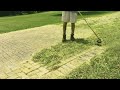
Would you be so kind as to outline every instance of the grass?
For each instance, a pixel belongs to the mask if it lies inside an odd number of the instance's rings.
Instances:
[[[33,57],[33,61],[41,63],[49,67],[49,69],[54,69],[57,65],[58,67],[62,60],[66,61],[64,60],[75,55],[78,53],[80,53],[84,51],[85,50],[86,50],[91,47],[92,43],[93,42],[88,42],[87,40],[81,39],[77,39],[76,42],[69,41],[66,43],[59,43],[58,45],[52,46],[52,47],[48,49],[44,49],[40,52],[34,55],[36,56]]]
[[[58,14],[60,12],[54,11],[56,12],[46,12],[34,14],[26,15],[15,16],[7,17],[0,17],[0,33],[4,33],[14,31],[25,29],[29,28],[38,27],[50,24],[54,24],[58,22],[60,22],[60,18],[58,16],[54,16],[54,14]]]
[[[120,77],[120,47],[119,49],[120,45],[120,30],[119,32],[120,26],[119,27],[120,23],[119,14],[116,16],[112,15],[110,20],[109,18],[109,22],[105,24],[98,25],[94,26],[100,30],[98,31],[97,31],[104,41],[106,45],[108,48],[101,56],[97,56],[91,60],[90,64],[84,64],[69,74],[66,78],[69,79],[119,79]],[[101,27],[102,25],[102,29]]]
[[[45,12],[34,14],[27,15],[13,16],[4,17],[0,17],[0,33],[5,33],[13,31],[16,31],[29,28],[38,27],[51,24],[57,24],[61,23],[61,11],[48,11],[50,12]],[[84,12],[86,13],[82,12],[85,17],[96,16],[98,16],[103,14],[112,13],[110,12]],[[81,18],[79,15],[78,18]]]

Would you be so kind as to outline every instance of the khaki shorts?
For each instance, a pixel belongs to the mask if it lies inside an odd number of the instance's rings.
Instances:
[[[67,22],[76,23],[77,19],[77,13],[69,11],[63,11],[62,14],[62,20],[63,22]]]

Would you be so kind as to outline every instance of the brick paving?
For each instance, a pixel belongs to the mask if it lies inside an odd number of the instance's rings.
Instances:
[[[62,34],[62,25],[48,25],[40,27],[39,27],[23,30],[12,32],[1,34],[0,35],[0,79],[3,76],[8,77],[10,76],[9,73],[16,69],[20,67],[20,63],[22,62],[31,60],[31,59],[34,54],[35,53],[45,48],[48,48],[61,42]],[[82,34],[81,32],[85,31],[83,30],[79,30],[75,29],[77,30],[75,31],[79,33],[75,36],[77,37],[81,36],[81,38],[86,38],[92,35],[92,32],[88,32],[91,30],[85,30],[89,33],[86,33]],[[68,35],[70,35],[70,27],[68,27]],[[27,71],[23,73],[27,73],[28,69],[25,70]],[[15,75],[13,74],[11,78]],[[69,36],[66,37],[69,38]],[[15,70],[18,71],[20,70]],[[19,78],[21,77],[16,77]]]
[[[99,55],[105,51],[105,48],[100,47],[96,46],[92,48],[75,56],[68,59],[69,60],[65,60],[66,62],[61,63],[61,66],[57,69],[52,71],[48,70],[47,70],[45,66],[41,65],[38,63],[36,63],[30,60],[28,61],[24,61],[20,63],[18,68],[14,68],[14,69],[8,72],[1,73],[0,76],[1,79],[61,79],[61,78],[66,76],[67,75],[73,70],[78,67],[83,63],[85,62],[89,62],[91,58],[92,58],[97,55]]]

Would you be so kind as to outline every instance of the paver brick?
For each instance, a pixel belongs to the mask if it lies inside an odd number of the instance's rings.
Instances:
[[[0,79],[6,79],[8,76],[4,73],[0,73]]]

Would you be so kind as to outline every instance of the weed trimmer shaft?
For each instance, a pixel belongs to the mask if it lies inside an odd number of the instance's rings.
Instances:
[[[80,11],[79,13],[88,26],[93,32],[94,33],[98,40],[97,41],[97,45],[100,46],[102,45],[102,41],[95,32],[92,28],[87,21],[83,16]]]

